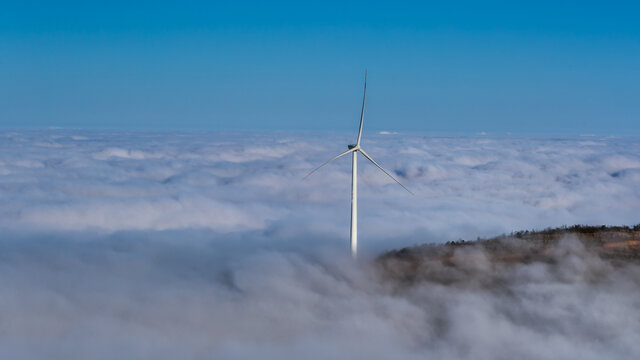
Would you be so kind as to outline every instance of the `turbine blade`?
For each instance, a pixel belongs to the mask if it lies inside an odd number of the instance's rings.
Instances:
[[[364,88],[362,105],[361,116],[358,134],[356,145],[359,145],[360,143],[362,133],[363,125],[363,120],[365,107],[366,87],[367,70],[365,68],[365,75]]]
[[[412,195],[416,196],[415,195],[415,194],[408,189],[393,176],[389,173],[383,168],[375,161],[361,148],[359,150],[362,154],[364,156],[382,171],[397,183],[408,192]]]
[[[350,149],[344,152],[325,162],[316,168],[314,169],[305,176],[304,175],[303,180],[310,176],[311,175],[315,172],[322,167],[335,160],[343,156],[352,152],[356,151],[355,147],[354,149]]]

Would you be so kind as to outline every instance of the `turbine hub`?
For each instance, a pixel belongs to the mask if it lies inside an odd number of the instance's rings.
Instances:
[[[356,147],[358,145],[354,144],[350,144],[349,146],[348,144],[348,149],[350,149],[350,150]]]

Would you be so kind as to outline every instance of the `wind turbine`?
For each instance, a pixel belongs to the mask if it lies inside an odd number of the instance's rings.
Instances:
[[[399,181],[383,168],[370,156],[362,148],[360,144],[363,126],[363,122],[365,106],[367,72],[365,71],[365,79],[360,122],[356,144],[348,144],[348,150],[338,155],[322,164],[307,174],[304,178],[305,179],[322,167],[339,158],[350,153],[352,154],[352,181],[351,204],[351,219],[350,236],[351,252],[354,259],[357,255],[357,154],[360,153],[383,172],[397,183],[408,192],[413,195],[415,195],[403,185]]]

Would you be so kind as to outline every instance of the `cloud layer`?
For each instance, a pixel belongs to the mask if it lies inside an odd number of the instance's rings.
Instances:
[[[50,130],[0,133],[0,282],[1,286],[0,355],[7,358],[256,358],[425,358],[604,358],[636,358],[640,319],[636,315],[639,271],[635,266],[612,267],[578,248],[558,255],[558,265],[533,264],[498,270],[475,257],[471,280],[445,286],[432,278],[407,289],[382,280],[367,260],[355,265],[347,258],[350,162],[341,158],[305,181],[300,180],[308,170],[343,150],[353,139],[343,134],[275,133],[206,133],[94,132]],[[414,198],[363,160],[360,179],[360,236],[364,260],[383,250],[415,244],[494,235],[514,230],[571,224],[636,224],[640,210],[640,141],[628,138],[598,138],[446,137],[384,133],[363,138],[365,150],[417,194]],[[482,278],[501,278],[506,284],[499,289],[483,286]]]

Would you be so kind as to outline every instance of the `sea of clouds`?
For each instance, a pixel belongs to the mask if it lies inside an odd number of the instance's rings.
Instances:
[[[302,177],[320,163],[345,150],[353,135],[339,133],[121,132],[54,130],[0,131],[0,357],[15,359],[239,359],[326,358],[557,359],[631,359],[640,356],[640,269],[635,265],[612,267],[568,240],[567,251],[558,253],[555,264],[526,264],[502,269],[484,261],[481,253],[466,268],[467,280],[444,284],[434,277],[405,288],[384,278],[371,260],[382,251],[418,244],[497,235],[508,231],[576,224],[632,225],[640,222],[640,139],[612,137],[441,136],[391,133],[365,134],[363,148],[415,193],[413,197],[360,156],[359,209],[360,261],[352,262],[348,255],[350,159],[338,159],[303,182]],[[486,286],[486,278],[501,279],[500,286]]]

